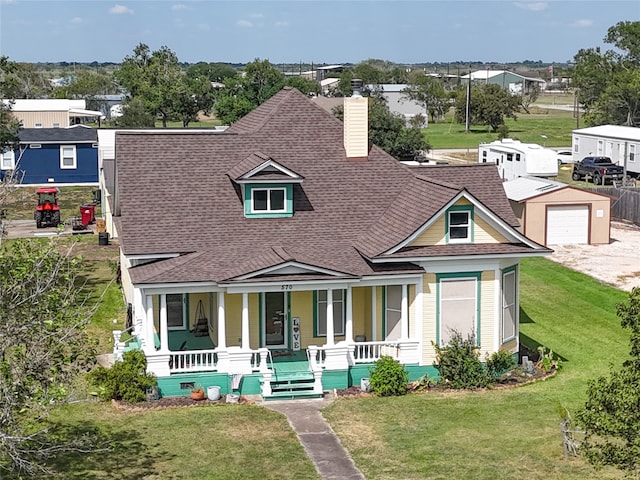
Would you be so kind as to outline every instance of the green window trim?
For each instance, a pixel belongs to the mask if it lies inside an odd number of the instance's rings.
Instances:
[[[318,305],[318,290],[313,290],[313,336],[316,338],[322,338],[327,336],[326,334],[326,330],[324,334],[319,333]],[[334,336],[344,336],[346,328],[345,326],[346,320],[346,297],[347,293],[346,289],[342,289],[343,294],[342,303],[342,315],[342,333],[335,332],[334,328]]]
[[[502,345],[517,338],[518,332],[518,309],[519,305],[518,274],[518,265],[513,265],[502,270],[501,271],[501,281],[500,286],[501,290],[500,295],[501,303],[500,308],[501,312],[500,319],[500,338]],[[514,331],[514,336],[504,338],[504,305],[503,300],[505,276],[512,273],[514,274],[514,323],[513,327]]]
[[[476,278],[476,321],[475,332],[476,346],[481,347],[481,280],[482,272],[458,272],[456,273],[446,273],[436,274],[436,344],[440,345],[441,338],[441,313],[440,309],[441,299],[441,280],[455,279]]]
[[[248,218],[280,218],[293,216],[293,184],[285,184],[271,183],[269,184],[246,184],[244,187],[244,215]],[[284,190],[284,210],[271,211],[267,210],[254,211],[253,206],[254,192],[266,190],[269,192],[273,190]]]
[[[445,228],[446,242],[447,244],[456,243],[473,243],[474,239],[474,205],[454,205],[445,211]],[[467,238],[463,239],[452,239],[450,235],[450,213],[468,212],[468,217],[469,229]]]

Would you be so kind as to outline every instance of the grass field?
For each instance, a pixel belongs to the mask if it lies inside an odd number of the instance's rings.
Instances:
[[[533,107],[530,114],[518,114],[516,120],[508,119],[505,122],[509,129],[509,137],[528,143],[535,143],[551,147],[567,147],[571,145],[571,135],[572,129],[576,128],[576,121],[573,117],[573,113],[569,111],[544,109]],[[498,139],[498,134],[490,131],[489,127],[481,126],[471,126],[469,133],[465,132],[465,125],[454,122],[452,114],[448,114],[444,122],[438,123],[430,123],[428,128],[422,130],[432,149],[477,149],[479,144],[493,141]],[[542,135],[547,136],[546,140]]]
[[[7,212],[7,220],[29,220],[33,219],[34,211],[38,201],[36,193],[37,187],[24,186],[15,189],[2,206]],[[97,188],[96,186],[78,186],[76,187],[59,187],[58,203],[61,210],[61,217],[63,221],[68,218],[80,215],[80,205],[93,201],[93,190]],[[100,216],[100,206],[96,207],[96,216]]]

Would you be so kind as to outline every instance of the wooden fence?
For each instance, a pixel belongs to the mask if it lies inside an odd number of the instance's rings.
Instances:
[[[612,197],[611,206],[611,214],[612,218],[622,219],[633,223],[640,226],[640,188],[636,187],[621,188],[611,187],[600,187],[589,189],[590,191],[608,195]]]

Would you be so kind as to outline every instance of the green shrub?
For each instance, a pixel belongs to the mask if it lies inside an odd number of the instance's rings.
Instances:
[[[467,389],[480,388],[488,386],[492,382],[485,367],[479,359],[479,350],[475,343],[475,339],[472,334],[465,340],[459,332],[453,331],[452,337],[448,345],[443,347],[434,344],[436,352],[436,361],[433,365],[438,369],[440,382],[445,382],[449,387],[457,389]]]
[[[88,374],[88,379],[91,384],[97,388],[94,394],[104,400],[121,400],[132,403],[139,402],[146,399],[146,389],[156,385],[156,377],[152,374],[146,373],[146,359],[142,351],[138,350],[133,350],[124,353],[122,361],[118,361],[110,368],[99,366]]]
[[[491,379],[497,379],[502,375],[512,370],[516,366],[516,362],[511,352],[504,350],[500,350],[495,352],[488,357],[486,361],[486,366],[487,372]]]
[[[382,356],[374,365],[370,370],[370,388],[373,393],[382,396],[395,396],[407,394],[408,374],[400,363],[389,356]]]

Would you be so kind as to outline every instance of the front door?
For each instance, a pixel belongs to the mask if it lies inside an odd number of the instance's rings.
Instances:
[[[284,349],[288,348],[289,334],[288,295],[286,292],[265,292],[263,299],[263,317],[262,321],[264,334],[263,339],[263,346],[272,349]]]

